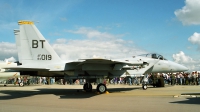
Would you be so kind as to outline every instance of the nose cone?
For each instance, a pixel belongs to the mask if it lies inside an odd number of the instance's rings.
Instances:
[[[178,69],[181,71],[187,71],[190,70],[186,67],[182,65],[179,65]]]
[[[182,72],[190,70],[186,67],[180,64],[174,63],[173,61],[173,64],[172,71],[177,72]]]

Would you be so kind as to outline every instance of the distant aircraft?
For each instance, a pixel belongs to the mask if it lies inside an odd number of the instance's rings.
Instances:
[[[114,77],[118,77],[128,71],[129,72],[135,71],[136,73],[141,68],[141,74],[148,72],[161,72],[164,70],[165,72],[184,71],[188,69],[181,65],[177,64],[173,62],[168,62],[167,60],[161,59],[161,57],[154,58],[154,57],[150,58],[139,56],[134,56],[129,58],[123,59],[114,60],[106,59],[80,59],[76,61],[68,61],[66,62],[61,60],[60,58],[47,41],[36,27],[32,21],[18,21],[20,28],[19,30],[14,30],[16,39],[16,43],[18,48],[18,56],[22,65],[15,67],[9,67],[9,69],[18,70],[21,74],[37,76],[56,77],[60,76],[66,79],[78,79],[82,78],[86,79],[86,83],[82,86],[85,91],[92,91],[92,87],[91,82],[96,81],[96,79],[101,79]],[[101,83],[97,85],[97,92],[104,93],[107,89],[106,84]]]
[[[21,75],[20,74],[19,72],[15,72],[11,70],[4,71],[6,70],[2,68],[7,67],[13,67],[17,66],[17,63],[7,62],[0,62],[0,82],[3,82],[5,87],[7,85],[6,81],[13,78],[17,78]],[[22,82],[21,86],[23,84]]]

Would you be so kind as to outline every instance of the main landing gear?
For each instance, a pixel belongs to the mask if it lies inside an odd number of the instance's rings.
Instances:
[[[87,83],[89,82],[85,83],[83,86],[83,89],[87,92],[91,92],[92,91],[92,87],[91,83]]]
[[[107,90],[107,88],[105,84],[101,83],[97,85],[96,91],[100,93],[101,94],[106,92]],[[91,83],[87,83],[89,82],[85,83],[83,86],[83,89],[87,92],[91,92],[92,91],[92,87]]]
[[[107,90],[107,88],[105,84],[101,83],[99,84],[98,84],[96,89],[97,91],[97,92],[101,93],[101,94],[106,92]]]

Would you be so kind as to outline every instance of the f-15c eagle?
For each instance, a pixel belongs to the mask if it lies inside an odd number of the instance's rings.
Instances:
[[[107,77],[108,78],[114,77],[118,77],[125,73],[125,72],[140,73],[140,74],[156,72],[176,72],[183,71],[187,70],[187,68],[179,64],[166,60],[163,56],[155,54],[150,54],[142,56],[135,56],[123,59],[112,60],[108,59],[80,59],[76,61],[64,61],[60,59],[60,58],[54,50],[40,32],[35,26],[33,21],[18,21],[19,30],[14,30],[16,41],[18,52],[19,61],[23,64],[16,67],[10,67],[9,69],[19,70],[21,75],[25,74],[38,76],[55,77],[61,76],[66,79],[73,78],[79,79],[77,78],[82,78],[86,79],[86,83],[82,86],[85,91],[92,91],[92,87],[91,83],[92,79],[94,80]],[[97,86],[97,91],[101,93],[106,92],[107,88],[105,84],[99,83]],[[140,68],[139,70],[134,68]]]

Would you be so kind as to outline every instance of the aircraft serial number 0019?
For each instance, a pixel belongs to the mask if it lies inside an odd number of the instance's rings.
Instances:
[[[38,54],[37,59],[40,60],[51,60],[52,58],[52,56],[51,55],[43,54]]]

